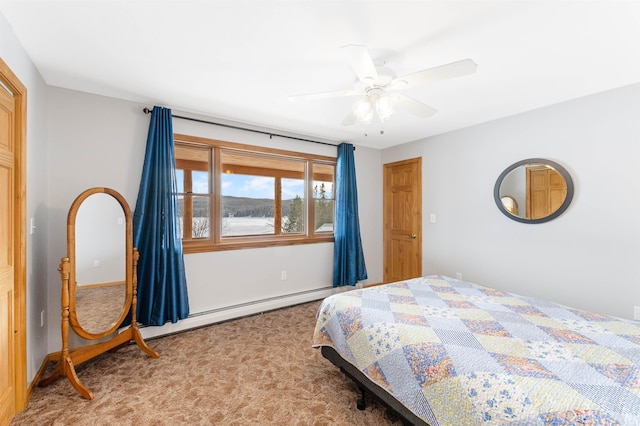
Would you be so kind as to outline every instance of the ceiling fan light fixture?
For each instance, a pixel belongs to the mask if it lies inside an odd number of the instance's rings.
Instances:
[[[377,115],[378,119],[383,122],[393,115],[395,111],[394,107],[399,98],[391,93],[391,95],[384,93],[369,93],[368,96],[356,103],[353,108],[353,114],[358,122],[365,124],[369,124],[372,122],[374,114]]]
[[[354,106],[353,112],[357,120],[358,121],[365,124],[368,124],[372,121],[374,112],[374,106],[371,98],[367,97],[357,102]]]
[[[383,94],[376,97],[375,102],[375,110],[381,123],[387,119],[394,114],[395,111],[394,106],[398,98],[392,95]]]

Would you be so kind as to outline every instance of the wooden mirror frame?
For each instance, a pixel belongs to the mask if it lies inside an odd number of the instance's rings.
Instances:
[[[551,221],[561,215],[569,206],[573,198],[574,192],[574,186],[572,178],[566,169],[561,165],[551,160],[540,158],[530,158],[515,163],[505,169],[498,178],[494,186],[494,200],[499,210],[506,216],[511,219],[522,223],[535,224]],[[530,219],[517,216],[508,211],[503,205],[500,193],[500,188],[502,183],[506,176],[514,170],[522,166],[533,165],[535,164],[546,165],[559,173],[563,178],[566,184],[566,194],[563,203],[553,212],[547,216],[535,219]]]
[[[115,332],[126,318],[133,301],[133,256],[137,256],[137,252],[133,247],[133,230],[132,217],[129,206],[121,194],[109,188],[90,188],[78,196],[71,206],[68,214],[67,225],[67,243],[68,251],[67,256],[71,266],[69,270],[69,321],[74,332],[84,339],[97,340],[105,337]],[[102,193],[112,196],[122,208],[124,216],[125,228],[125,286],[126,294],[122,310],[115,322],[107,329],[98,333],[91,333],[83,327],[78,319],[76,305],[77,278],[76,274],[77,270],[76,237],[76,221],[79,209],[86,200],[93,195]]]
[[[89,389],[82,385],[75,371],[75,366],[91,359],[105,352],[116,349],[132,341],[151,357],[158,358],[158,354],[145,343],[139,330],[136,318],[137,290],[137,276],[136,271],[138,256],[137,249],[133,247],[133,239],[132,212],[123,196],[111,188],[97,187],[88,189],[80,194],[71,205],[67,219],[67,257],[62,258],[59,269],[62,281],[61,316],[62,349],[60,353],[53,354],[58,356],[57,364],[52,374],[39,382],[38,386],[47,386],[63,376],[67,377],[75,389],[86,399],[94,399],[93,393]],[[125,303],[118,318],[108,329],[98,333],[90,333],[82,327],[78,320],[76,310],[76,245],[75,236],[76,216],[81,205],[90,196],[99,193],[105,193],[115,198],[122,207],[125,219],[126,227],[125,248],[126,252],[125,259],[125,284],[126,290]],[[112,335],[114,336],[100,343],[69,349],[69,330],[70,326],[75,333],[87,340],[100,340]],[[131,325],[116,333],[122,323],[131,313]]]

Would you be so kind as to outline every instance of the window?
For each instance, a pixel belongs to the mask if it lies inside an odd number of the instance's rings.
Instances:
[[[333,228],[335,213],[334,178],[335,172],[335,164],[330,165],[324,164],[317,164],[314,168],[313,190],[314,206],[314,228],[315,232],[333,232]]]
[[[194,252],[333,241],[334,210],[335,206],[334,192],[335,158],[305,154],[180,135],[175,135],[176,172],[181,233],[185,253]]]
[[[211,184],[210,175],[211,154],[210,149],[175,145],[177,190],[178,194],[178,209],[180,220],[181,234],[184,240],[210,239],[211,200],[210,191]]]

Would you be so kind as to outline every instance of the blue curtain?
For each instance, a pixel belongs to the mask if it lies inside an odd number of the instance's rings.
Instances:
[[[354,286],[359,281],[367,279],[367,274],[362,247],[359,222],[358,209],[357,188],[353,145],[346,143],[341,143],[338,147],[336,170],[336,214],[334,232],[334,259],[333,286],[338,287],[348,285]]]
[[[177,201],[177,187],[175,173],[175,160],[171,110],[155,106],[151,115],[144,162],[139,191],[133,219],[133,243],[140,253],[138,264],[138,288],[137,321],[143,324],[160,326],[169,321],[173,323],[188,316],[189,310],[181,236],[179,232]]]

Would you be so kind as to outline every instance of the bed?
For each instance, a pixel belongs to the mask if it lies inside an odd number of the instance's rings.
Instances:
[[[543,300],[518,295],[443,276],[429,276],[410,280],[341,293],[326,298],[319,307],[312,345],[357,383],[361,390],[372,392],[399,414],[405,423],[437,425],[507,424],[528,425],[565,425],[582,424],[605,425],[640,425],[640,323],[578,310]]]

